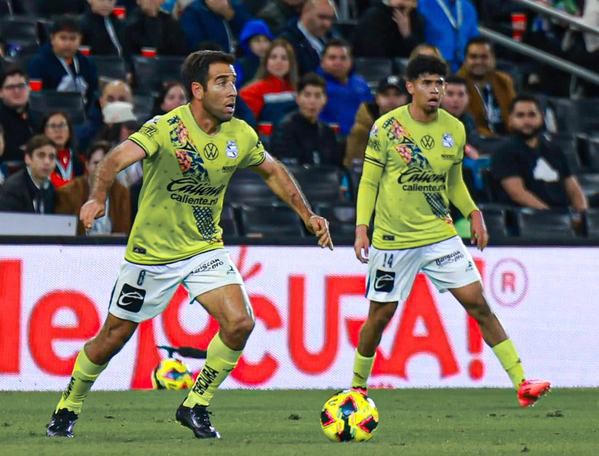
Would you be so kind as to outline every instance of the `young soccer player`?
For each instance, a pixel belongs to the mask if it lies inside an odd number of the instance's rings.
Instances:
[[[207,408],[215,392],[236,365],[254,325],[252,308],[240,274],[223,247],[222,230],[219,225],[225,191],[232,174],[230,168],[251,168],[263,177],[273,192],[294,209],[310,231],[315,234],[321,247],[332,246],[327,220],[313,213],[301,191],[286,169],[266,152],[253,129],[244,122],[233,117],[237,92],[235,86],[234,56],[216,51],[199,51],[190,55],[184,63],[183,74],[193,97],[192,101],[148,122],[101,161],[96,170],[89,200],[81,209],[80,217],[85,229],[91,229],[94,220],[105,214],[107,193],[118,171],[144,159],[144,176],[138,212],[129,239],[126,252],[111,299],[108,317],[102,329],[79,353],[69,382],[47,428],[47,435],[71,437],[85,398],[94,382],[133,334],[138,324],[163,312],[180,284],[219,322],[220,330],[208,346],[206,362],[188,396],[176,411],[176,421],[192,430],[197,438],[220,438],[219,434],[211,424]]]
[[[407,300],[418,272],[423,271],[440,291],[450,291],[479,325],[484,340],[493,350],[512,381],[521,406],[531,406],[550,389],[550,382],[526,379],[522,365],[513,343],[485,300],[480,275],[471,256],[456,233],[449,211],[449,200],[471,221],[472,242],[481,250],[487,246],[488,235],[481,212],[472,200],[462,179],[462,162],[466,140],[464,126],[447,112],[439,109],[444,92],[447,69],[445,62],[435,56],[417,56],[407,66],[407,88],[413,99],[412,103],[389,112],[377,120],[372,128],[365,154],[363,173],[358,192],[355,252],[361,262],[369,264],[367,294],[370,304],[369,315],[361,330],[355,357],[352,387],[365,393],[382,332],[394,314],[399,300]],[[372,247],[368,238],[367,229],[376,206]]]

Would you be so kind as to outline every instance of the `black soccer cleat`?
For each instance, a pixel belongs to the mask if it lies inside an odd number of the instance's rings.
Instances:
[[[75,425],[78,418],[78,415],[71,411],[65,408],[63,408],[53,413],[51,421],[47,428],[46,434],[47,436],[74,437],[73,432],[74,425]]]
[[[220,439],[220,435],[211,424],[209,416],[210,412],[208,411],[206,406],[196,405],[192,408],[187,407],[181,404],[177,410],[175,418],[181,425],[190,429],[194,432],[195,437],[204,439],[211,438],[215,438]]]

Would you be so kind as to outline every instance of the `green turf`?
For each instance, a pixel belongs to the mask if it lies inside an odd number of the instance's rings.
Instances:
[[[45,437],[45,428],[60,393],[0,392],[0,455],[119,455],[324,455],[511,455],[522,453],[533,455],[599,455],[599,389],[555,389],[533,408],[523,409],[517,404],[514,391],[505,389],[431,389],[427,390],[376,390],[371,393],[380,410],[380,425],[373,439],[366,443],[329,443],[320,430],[319,415],[321,407],[332,391],[220,391],[213,401],[213,423],[224,437],[219,441],[202,441],[194,439],[191,432],[173,421],[174,411],[186,393],[174,391],[91,392],[82,415],[75,428],[76,437],[72,439]]]

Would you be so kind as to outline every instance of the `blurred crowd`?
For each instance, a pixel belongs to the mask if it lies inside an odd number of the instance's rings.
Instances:
[[[312,192],[316,203],[351,234],[352,211],[369,131],[377,117],[410,102],[403,73],[409,59],[426,52],[446,60],[450,73],[442,107],[464,123],[468,139],[463,166],[468,187],[476,200],[500,218],[504,235],[518,234],[513,210],[548,211],[566,218],[572,236],[592,235],[587,216],[599,202],[599,105],[588,98],[599,95],[599,87],[509,51],[498,49],[478,32],[480,24],[599,74],[599,35],[581,32],[505,0],[366,0],[351,2],[356,19],[339,21],[339,5],[332,0],[21,0],[0,0],[0,211],[77,214],[90,193],[90,176],[104,155],[148,120],[190,101],[179,71],[185,56],[196,50],[222,50],[236,55],[238,98],[235,115],[255,127],[270,153],[306,179],[307,185],[326,190]],[[107,215],[96,222],[91,234],[127,234],[135,215],[142,177],[141,165],[137,164],[121,172],[109,195]],[[244,206],[263,203],[256,182],[244,175],[231,185],[246,186],[228,197],[234,234],[252,234],[242,223]],[[599,0],[541,0],[545,4],[599,28]],[[455,213],[456,226],[466,233],[468,223]]]

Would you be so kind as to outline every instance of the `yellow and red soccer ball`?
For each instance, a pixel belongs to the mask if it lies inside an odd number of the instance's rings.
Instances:
[[[334,394],[328,399],[322,408],[320,421],[322,429],[325,435],[329,440],[342,442],[353,441],[366,441],[371,439],[378,426],[379,417],[377,408],[373,400],[356,391],[344,390]]]

